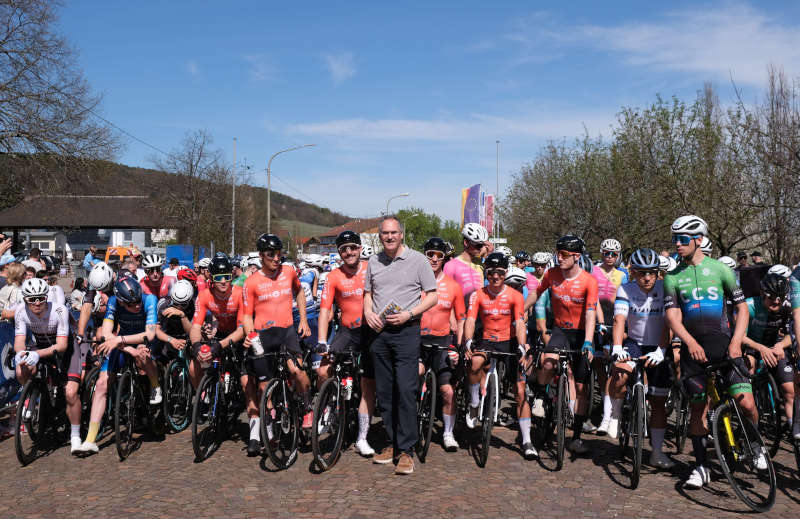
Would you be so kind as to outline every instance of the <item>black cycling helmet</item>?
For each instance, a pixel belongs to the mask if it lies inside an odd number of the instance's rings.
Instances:
[[[509,262],[507,257],[502,253],[497,252],[493,252],[488,255],[483,263],[485,270],[496,269],[498,268],[507,270],[509,266]]]
[[[434,250],[442,252],[446,256],[448,252],[448,248],[446,242],[442,238],[438,237],[431,237],[424,243],[423,251],[426,252],[430,250]]]
[[[256,246],[258,251],[261,252],[269,250],[274,251],[283,249],[283,244],[281,240],[277,235],[264,233],[258,238]]]
[[[138,281],[131,276],[126,276],[117,281],[114,286],[114,294],[119,301],[128,304],[135,304],[142,301],[142,289]]]
[[[361,245],[361,239],[359,234],[354,232],[350,230],[345,230],[338,235],[335,242],[337,249],[343,245],[348,244],[352,244]]]
[[[762,291],[771,296],[784,298],[787,295],[789,287],[787,279],[780,275],[775,273],[770,273],[765,276],[760,283],[760,287]]]
[[[560,237],[557,241],[556,246],[556,250],[563,250],[583,254],[585,250],[585,242],[579,237],[575,235],[570,234]]]
[[[520,250],[515,255],[515,257],[518,262],[521,261],[530,261],[530,255],[526,252],[528,251]]]
[[[227,255],[223,252],[217,252],[211,262],[209,266],[209,271],[212,276],[214,275],[221,274],[232,273],[233,266],[230,260]]]

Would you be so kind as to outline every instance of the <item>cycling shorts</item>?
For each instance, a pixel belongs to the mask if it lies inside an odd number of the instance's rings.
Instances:
[[[508,353],[517,353],[517,344],[516,340],[503,341],[495,342],[484,339],[479,344],[478,349]],[[506,370],[506,377],[510,380],[524,380],[524,373],[519,368],[519,357],[509,356],[496,359],[498,364],[505,362]]]
[[[778,360],[776,366],[770,368],[765,362],[764,366],[773,376],[777,384],[793,383],[795,371],[787,354],[783,358]],[[746,347],[745,353],[750,356],[754,357],[757,361],[761,358],[761,354],[755,350]]]
[[[64,376],[64,374],[70,372],[64,370],[64,365],[71,365],[66,362],[71,363],[74,349],[74,337],[70,334],[67,339],[67,350],[63,353],[56,353],[48,359],[40,359],[40,362],[49,362],[53,365],[60,376]],[[37,344],[28,349],[31,351],[36,351],[50,347],[52,345],[48,344],[40,346]],[[78,371],[78,382],[80,379],[80,371]],[[12,352],[12,358],[13,356],[13,350]]]
[[[300,347],[298,335],[295,329],[291,327],[275,327],[259,330],[258,332],[261,343],[265,353],[275,353],[280,351],[282,344],[287,352],[293,354],[298,363],[302,357],[302,351]],[[256,378],[258,382],[264,382],[274,377],[277,356],[253,356],[250,350],[244,361],[247,374]]]
[[[686,392],[690,395],[690,399],[695,402],[705,401],[706,391],[706,378],[703,363],[699,363],[692,358],[686,345],[681,346],[680,362],[681,374]],[[727,335],[720,333],[714,333],[696,337],[697,341],[703,347],[708,362],[716,362],[726,358],[730,339]],[[749,377],[744,377],[730,366],[723,372],[724,382],[730,394],[735,395],[743,393],[751,393],[752,389]],[[743,358],[739,358],[734,361],[743,374],[747,374],[748,370]]]
[[[591,367],[588,358],[582,354],[581,350],[585,336],[585,331],[580,329],[572,330],[564,330],[558,327],[554,326],[551,333],[551,337],[547,347],[558,349],[572,350],[569,356],[572,371],[575,382],[584,384],[589,382],[591,378]]]
[[[72,348],[68,349],[68,357],[66,354],[64,358],[68,359],[67,380],[80,383],[81,379],[81,375],[85,366],[85,362],[89,347],[89,343],[77,342],[71,339]]]
[[[101,366],[101,372],[117,373],[123,369],[126,364],[126,357],[124,353],[121,349],[114,349],[106,356]]]
[[[449,384],[453,374],[453,367],[447,349],[437,349],[440,348],[447,348],[452,344],[451,335],[449,334],[445,336],[421,335],[421,342],[419,362],[425,366],[425,369],[431,368],[435,373],[438,385],[440,386]]]
[[[655,396],[668,396],[673,383],[672,371],[669,365],[669,361],[665,358],[661,363],[653,367],[645,368],[645,372],[647,377],[648,394]],[[628,338],[623,341],[623,348],[633,360],[655,350],[658,346],[643,346],[633,339]],[[635,368],[636,363],[633,361],[626,362],[631,368]]]
[[[371,354],[370,356],[368,347],[369,343],[368,337],[371,329],[366,325],[353,328],[340,327],[333,339],[330,345],[331,351],[338,353],[352,348],[353,352],[359,355],[364,378],[374,379],[374,368]]]

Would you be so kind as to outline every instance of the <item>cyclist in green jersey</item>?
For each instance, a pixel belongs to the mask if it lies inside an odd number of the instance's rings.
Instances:
[[[750,420],[757,424],[757,414],[750,383],[742,357],[742,340],[746,332],[749,312],[742,291],[737,285],[732,271],[725,265],[704,255],[700,247],[703,238],[708,235],[707,224],[703,219],[693,215],[679,217],[671,226],[672,240],[682,261],[678,267],[666,275],[664,281],[664,305],[667,324],[675,335],[681,339],[680,371],[691,403],[690,434],[697,465],[685,483],[685,488],[700,488],[710,482],[710,474],[706,464],[707,445],[706,447],[708,400],[706,394],[704,367],[707,363],[721,360],[728,356],[736,360],[739,371],[732,369],[725,374],[729,392],[735,397]],[[737,312],[735,328],[732,335],[726,311],[726,299],[732,301]],[[765,453],[761,452],[755,463],[758,468],[767,468]]]

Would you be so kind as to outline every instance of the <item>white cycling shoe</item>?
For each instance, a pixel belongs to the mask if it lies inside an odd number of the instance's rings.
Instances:
[[[362,439],[357,441],[354,446],[357,453],[364,457],[372,457],[375,453],[374,449],[371,447],[366,439]]]
[[[452,452],[459,450],[459,443],[455,440],[454,436],[451,432],[450,434],[443,434],[443,444],[445,451]]]
[[[689,477],[684,483],[684,488],[689,489],[699,489],[710,483],[710,471],[706,468],[698,465],[692,472]]]

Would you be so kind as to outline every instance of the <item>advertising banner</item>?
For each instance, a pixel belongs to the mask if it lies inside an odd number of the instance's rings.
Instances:
[[[9,362],[14,356],[13,344],[14,342],[14,327],[13,323],[6,321],[0,321],[0,362],[2,365],[0,371],[0,409],[4,409],[7,405],[12,404],[17,400],[21,388],[16,379],[14,370],[10,368],[11,363]]]
[[[480,198],[481,192],[481,184],[476,184],[465,190],[467,195],[464,197],[462,218],[463,224],[472,223],[480,223],[480,208],[481,202]]]

